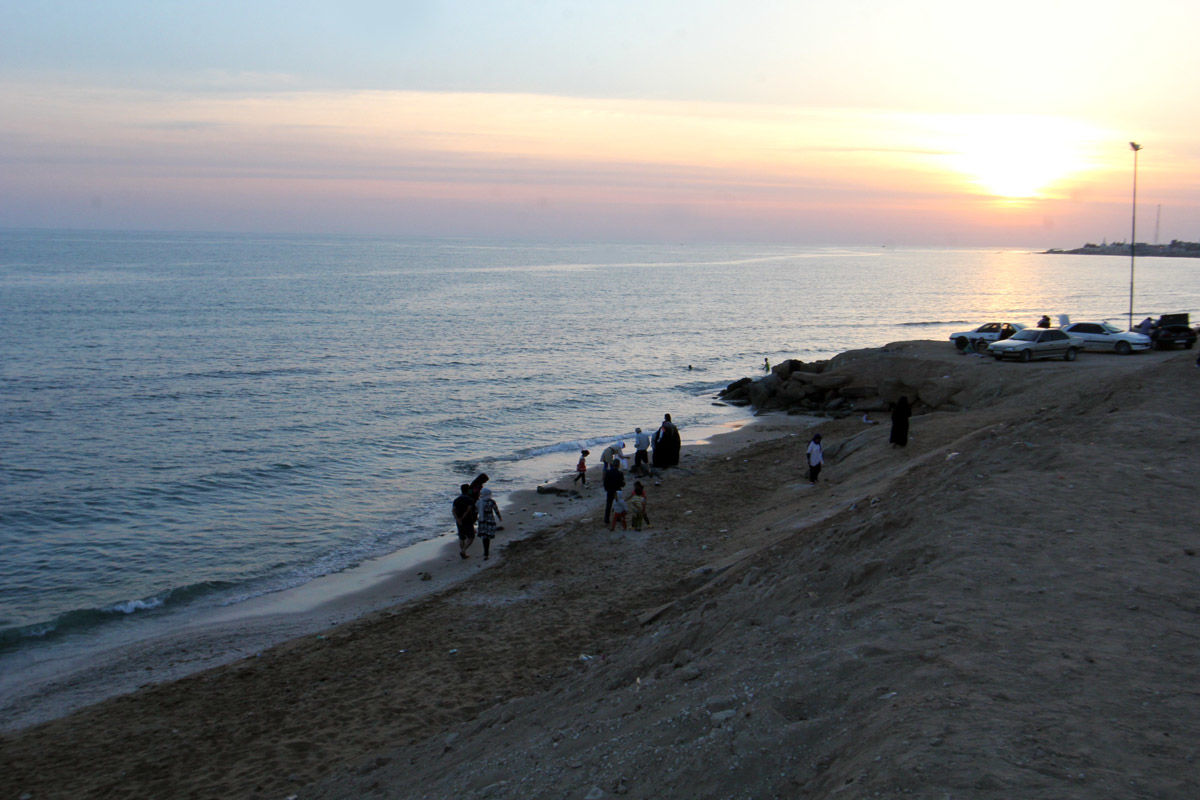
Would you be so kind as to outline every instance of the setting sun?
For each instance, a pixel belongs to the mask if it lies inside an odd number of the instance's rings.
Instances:
[[[1058,181],[1087,169],[1086,153],[1093,138],[1092,132],[1068,121],[1046,118],[1005,116],[969,119],[958,133],[961,145],[952,149],[949,159],[952,168],[985,193],[1001,198],[1014,199],[1043,197]]]

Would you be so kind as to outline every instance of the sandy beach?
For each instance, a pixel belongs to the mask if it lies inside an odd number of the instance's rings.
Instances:
[[[203,671],[196,636],[170,676],[60,717],[0,736],[1,798],[191,798],[866,797],[1195,797],[1200,795],[1200,699],[1193,672],[1200,625],[1200,513],[1193,498],[1200,460],[1196,353],[1086,354],[1076,362],[1008,363],[958,355],[948,343],[920,341],[843,354],[829,366],[865,380],[944,381],[955,390],[943,409],[917,408],[907,448],[888,447],[888,424],[865,425],[858,415],[826,420],[770,414],[703,447],[685,447],[682,464],[647,482],[652,526],[639,532],[603,528],[599,475],[576,497],[566,467],[556,493],[512,497],[493,562],[459,561],[448,536],[413,560],[364,567],[361,590],[297,608],[258,608],[257,625],[299,620],[286,641]],[[823,433],[828,463],[816,487],[806,481],[803,452],[812,429]],[[162,648],[148,659],[168,668]]]

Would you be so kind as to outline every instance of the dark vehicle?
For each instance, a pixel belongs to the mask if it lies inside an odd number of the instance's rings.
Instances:
[[[1193,348],[1197,339],[1197,334],[1190,326],[1190,320],[1187,312],[1177,314],[1168,314],[1161,316],[1152,329],[1150,335],[1155,349],[1163,350],[1174,349],[1181,345],[1188,349]]]

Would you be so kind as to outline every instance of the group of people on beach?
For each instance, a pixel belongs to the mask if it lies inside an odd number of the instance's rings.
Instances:
[[[482,541],[484,560],[490,559],[490,543],[499,528],[497,523],[502,520],[502,516],[490,489],[484,486],[490,478],[486,473],[481,473],[470,483],[460,485],[460,495],[453,501],[452,510],[455,519],[459,541],[459,552],[462,559],[470,558],[468,552],[476,537]]]
[[[619,522],[623,530],[630,525],[637,531],[650,524],[645,486],[641,481],[635,481],[629,494],[625,496],[622,491],[626,484],[624,470],[629,469],[633,475],[648,476],[652,474],[652,467],[665,468],[679,465],[681,437],[669,414],[665,414],[663,421],[653,435],[645,433],[640,427],[635,430],[633,468],[626,463],[623,441],[617,441],[606,447],[601,456],[603,470],[602,485],[606,495],[604,522],[613,531]],[[483,472],[470,483],[460,485],[460,495],[454,499],[452,506],[459,542],[459,554],[462,559],[470,558],[468,552],[477,537],[483,542],[483,559],[490,559],[490,545],[503,518],[490,489],[484,487],[490,477]],[[580,454],[574,481],[586,486],[589,450],[583,449]]]
[[[681,437],[669,414],[665,414],[662,422],[653,435],[646,434],[639,426],[635,430],[633,467],[627,465],[624,440],[611,443],[601,452],[602,484],[605,494],[604,524],[614,531],[618,522],[625,531],[629,523],[638,531],[650,524],[645,486],[637,479],[627,497],[622,492],[626,484],[624,469],[630,469],[631,474],[644,477],[653,474],[652,468],[666,468],[679,465]],[[485,561],[490,558],[490,546],[502,517],[491,491],[485,487],[490,477],[482,472],[469,484],[462,484],[452,507],[458,533],[460,558],[469,559],[468,551],[477,537],[482,541]],[[892,409],[889,442],[893,447],[905,447],[909,438],[908,431],[911,408],[908,397],[899,397]],[[821,433],[814,433],[806,449],[806,461],[809,483],[815,486],[825,461]],[[581,449],[573,482],[586,486],[590,450]],[[876,424],[865,414],[864,423]],[[631,523],[627,522],[632,511]]]
[[[603,471],[601,483],[606,495],[604,521],[614,531],[617,523],[627,530],[627,517],[632,512],[632,526],[636,531],[649,524],[645,486],[641,481],[635,481],[631,493],[626,497],[621,494],[626,482],[624,470],[628,468],[633,475],[644,477],[652,474],[652,468],[666,468],[679,465],[681,437],[668,412],[653,435],[647,434],[639,427],[635,429],[633,466],[629,467],[626,460],[624,441],[616,441],[605,448],[600,458]],[[581,450],[574,481],[586,485],[587,462],[590,450]]]

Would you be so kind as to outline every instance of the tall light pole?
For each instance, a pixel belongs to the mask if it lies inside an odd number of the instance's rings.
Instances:
[[[1131,262],[1130,269],[1129,329],[1133,330],[1134,280],[1135,252],[1136,248],[1136,212],[1137,190],[1137,173],[1138,153],[1143,147],[1139,144],[1133,141],[1129,143],[1134,155],[1132,206],[1131,234],[1130,247]]]

